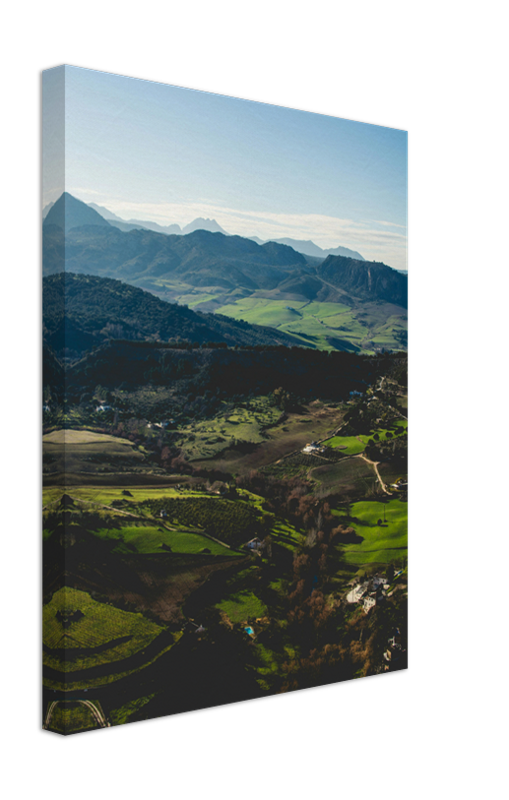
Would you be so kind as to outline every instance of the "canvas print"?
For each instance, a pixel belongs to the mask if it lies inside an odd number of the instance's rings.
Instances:
[[[407,405],[407,135],[405,131],[62,65],[43,73],[43,185],[42,189],[43,305],[43,728],[70,734],[396,671],[407,668]]]

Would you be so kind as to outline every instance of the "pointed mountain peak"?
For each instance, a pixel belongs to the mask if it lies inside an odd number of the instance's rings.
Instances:
[[[82,226],[91,225],[106,227],[110,227],[108,222],[98,213],[92,208],[85,203],[79,200],[67,192],[64,192],[47,213],[44,221],[44,225],[55,225],[63,229],[66,235],[73,228]]]

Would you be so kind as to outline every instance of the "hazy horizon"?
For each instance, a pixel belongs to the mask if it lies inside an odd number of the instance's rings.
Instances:
[[[67,66],[43,72],[43,87],[51,87],[57,99],[44,115],[43,205],[56,200],[63,190],[44,180],[45,175],[62,173],[61,156],[63,150],[55,120],[65,100],[65,190],[86,203],[94,202],[125,219],[151,220],[162,225],[179,224],[182,228],[197,217],[214,218],[228,233],[265,239],[286,237],[312,241],[324,249],[342,246],[359,251],[367,260],[379,260],[397,269],[407,269],[407,133],[394,129],[99,72]]]

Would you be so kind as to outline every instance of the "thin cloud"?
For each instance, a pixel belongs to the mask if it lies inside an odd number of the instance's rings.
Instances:
[[[403,225],[383,220],[374,220],[375,223],[380,225],[394,227],[400,228],[406,230],[407,225]]]
[[[367,259],[381,261],[399,269],[406,269],[406,235],[386,228],[391,227],[405,229],[402,225],[382,221],[362,222],[319,214],[289,214],[261,211],[236,209],[205,201],[188,203],[138,203],[102,196],[100,203],[124,219],[150,220],[165,225],[177,223],[182,227],[198,217],[213,218],[229,233],[248,237],[256,235],[263,239],[287,237],[304,240],[311,240],[324,249],[342,246],[357,250]],[[97,193],[76,188],[70,191],[86,200],[86,196]],[[385,225],[385,230],[373,226]]]

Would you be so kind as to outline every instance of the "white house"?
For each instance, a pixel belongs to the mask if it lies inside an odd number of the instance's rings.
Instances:
[[[307,454],[318,454],[323,452],[323,448],[315,442],[311,442],[313,443],[309,443],[302,449],[302,453]]]
[[[366,613],[368,613],[371,608],[375,606],[377,602],[376,597],[370,595],[366,597],[365,597],[363,601],[363,606],[365,614]]]

